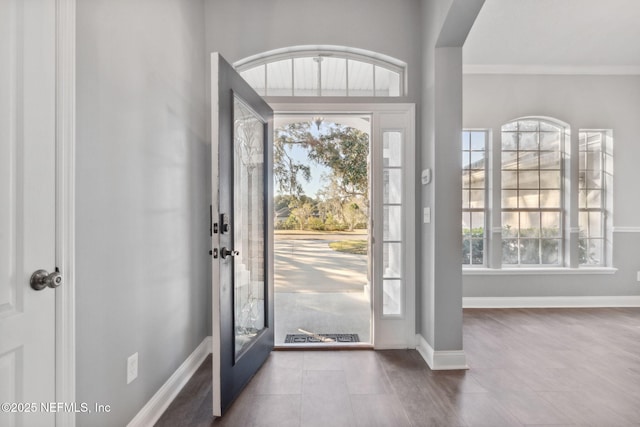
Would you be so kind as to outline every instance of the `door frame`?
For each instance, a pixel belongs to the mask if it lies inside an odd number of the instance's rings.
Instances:
[[[374,127],[373,118],[373,111],[362,111],[358,109],[346,111],[323,108],[315,108],[319,104],[312,104],[314,108],[294,111],[278,111],[274,110],[274,133],[277,126],[277,116],[283,116],[287,117],[286,123],[299,123],[317,115],[322,116],[323,123],[339,123],[347,127],[346,122],[340,121],[339,117],[350,117],[360,119],[366,116],[369,120],[368,133],[369,164],[367,178],[367,188],[370,206],[369,211],[373,210],[372,203],[375,199],[373,191],[375,181],[371,173],[374,163],[375,154],[373,144]],[[322,345],[321,349],[374,349],[374,304],[373,289],[369,280],[364,291],[367,295],[368,305],[368,329],[369,337],[367,341],[332,343],[326,343]],[[370,280],[373,276],[373,260],[375,256],[374,251],[371,250],[374,231],[373,220],[374,215],[370,214],[367,221],[367,245],[368,251],[367,256],[366,275]],[[313,350],[319,348],[317,343],[287,343],[281,342],[275,344],[275,350]],[[272,235],[275,243],[275,222],[272,221],[267,232]],[[290,118],[299,117],[297,121]],[[275,292],[275,278],[274,280],[274,296]],[[328,104],[321,104],[324,108]],[[275,264],[273,268],[275,273]]]
[[[375,266],[372,281],[375,285],[371,291],[372,303],[371,343],[375,349],[386,349],[415,348],[416,314],[415,300],[416,290],[416,259],[415,254],[416,234],[411,232],[404,232],[404,248],[411,249],[406,251],[404,260],[405,278],[403,301],[404,301],[404,313],[400,316],[386,316],[383,320],[382,305],[380,300],[381,292],[382,278],[375,278]],[[404,166],[405,187],[403,192],[408,195],[415,194],[416,186],[416,164],[409,162],[415,152],[415,137],[416,133],[415,104],[411,103],[373,103],[367,102],[355,103],[351,100],[347,103],[299,102],[282,102],[282,97],[272,103],[269,97],[263,97],[273,110],[275,115],[286,114],[324,113],[329,114],[372,114],[371,135],[371,142],[370,146],[373,150],[374,138],[379,138],[382,130],[380,124],[376,120],[376,116],[387,114],[406,115],[408,119],[405,147],[403,159],[407,160]],[[402,325],[403,334],[393,341],[383,342],[381,323],[388,320]],[[415,197],[408,197],[404,205],[406,210],[405,217],[408,224],[416,224],[416,206]],[[269,223],[269,231],[273,236],[273,223]],[[378,224],[374,224],[373,233],[376,229]],[[370,186],[376,185],[372,180]],[[380,243],[375,242],[374,248]],[[374,240],[379,238],[374,235]],[[376,256],[374,251],[374,260]]]
[[[75,292],[75,193],[76,77],[76,0],[55,0],[56,18],[56,80],[55,85],[56,109],[56,181],[55,185],[56,213],[56,245],[55,249],[56,265],[63,275],[64,284],[56,290],[55,303],[55,358],[55,401],[60,402],[76,402],[76,363],[75,359],[76,345]],[[56,426],[76,427],[76,418],[74,412],[58,411],[55,418]]]

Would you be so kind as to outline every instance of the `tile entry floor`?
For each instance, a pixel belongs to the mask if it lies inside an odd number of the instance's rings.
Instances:
[[[416,350],[357,351],[274,351],[224,417],[214,421],[211,415],[211,362],[208,358],[159,420],[156,426],[263,426],[270,427],[299,426],[551,426],[640,426],[640,308],[606,309],[476,309],[464,311],[464,345],[470,369],[466,371],[431,371]]]

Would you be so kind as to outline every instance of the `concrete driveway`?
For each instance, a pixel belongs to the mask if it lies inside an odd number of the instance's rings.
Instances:
[[[369,295],[364,291],[367,284],[367,256],[343,253],[332,250],[329,246],[330,241],[344,240],[367,239],[366,234],[328,235],[303,235],[299,233],[294,235],[277,235],[274,243],[275,251],[275,339],[277,345],[283,345],[286,334],[298,334],[306,331],[319,334],[326,333],[358,333],[361,342],[370,342],[370,322],[371,312]]]
[[[314,240],[289,239],[274,241],[275,253],[275,292],[362,292],[367,282],[367,256],[344,253],[332,250],[329,246],[330,240],[320,239]]]

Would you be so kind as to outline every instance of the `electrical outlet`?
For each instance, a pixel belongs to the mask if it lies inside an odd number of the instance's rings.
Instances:
[[[137,352],[127,358],[127,384],[129,384],[138,377],[138,354]]]

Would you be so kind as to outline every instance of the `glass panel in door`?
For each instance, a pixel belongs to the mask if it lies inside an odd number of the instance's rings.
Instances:
[[[234,313],[235,353],[237,359],[265,326],[265,260],[264,187],[264,122],[241,100],[234,96],[234,233],[234,247],[238,254],[234,258]]]

